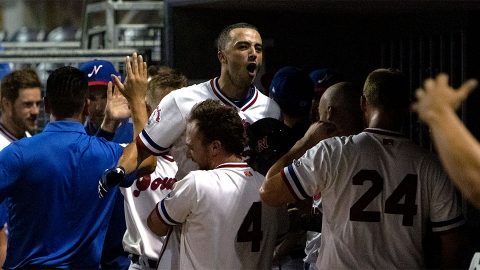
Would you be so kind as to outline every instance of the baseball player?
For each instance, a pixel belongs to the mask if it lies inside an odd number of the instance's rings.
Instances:
[[[146,224],[147,218],[151,210],[155,207],[156,203],[168,195],[175,180],[175,175],[177,171],[177,165],[170,155],[164,154],[157,157],[157,161],[155,171],[151,174],[136,180],[132,186],[120,189],[124,196],[125,218],[127,228],[123,238],[123,246],[126,252],[130,253],[131,264],[129,269],[156,269],[158,258],[163,245],[164,239],[152,233]],[[168,69],[164,68],[158,75],[154,75],[149,81],[146,98],[148,108],[156,108],[161,99],[173,90],[186,86],[187,80],[183,75],[172,69]]]
[[[31,137],[30,132],[34,133],[37,129],[37,118],[42,100],[41,97],[41,83],[35,71],[27,69],[28,70],[17,70],[3,77],[0,90],[1,90],[0,97],[1,97],[0,106],[0,151],[12,142],[25,137]],[[0,204],[0,223],[2,227],[0,234],[0,267],[5,259],[7,244],[6,226],[7,218],[7,206],[5,201]]]
[[[79,69],[87,76],[89,95],[88,117],[85,123],[85,129],[88,135],[95,135],[117,143],[130,143],[133,139],[133,125],[130,123],[128,114],[121,115],[112,125],[106,126],[105,121],[110,115],[106,113],[107,97],[108,93],[107,89],[107,85],[112,79],[112,75],[121,76],[110,61],[97,59],[79,64]],[[128,254],[124,252],[122,242],[123,236],[126,229],[124,206],[124,197],[118,192],[109,227],[106,235],[101,264],[103,269],[128,269],[130,262],[128,258]],[[127,107],[127,114],[129,112]]]
[[[242,153],[244,149],[244,135],[242,121],[234,107],[224,106],[219,100],[207,100],[194,106],[187,121],[186,141],[188,148],[188,154],[199,166],[200,170],[193,171],[176,183],[171,193],[157,205],[148,218],[148,226],[159,235],[165,235],[171,226],[181,225],[180,252],[179,269],[271,269],[271,261],[277,230],[276,209],[262,204],[258,192],[264,177],[242,161]]]
[[[243,120],[245,125],[266,117],[280,118],[280,110],[277,104],[258,90],[253,83],[263,59],[262,50],[262,40],[255,26],[244,23],[227,26],[218,37],[218,50],[217,56],[221,64],[221,76],[199,84],[193,85],[173,92],[165,97],[151,115],[146,126],[139,125],[140,128],[144,128],[136,140],[136,144],[126,148],[125,153],[119,161],[118,170],[110,170],[109,173],[114,174],[118,172],[120,180],[122,175],[129,174],[139,168],[140,163],[151,155],[158,155],[171,153],[178,165],[177,179],[181,179],[190,171],[197,168],[196,164],[186,157],[185,133],[186,125],[186,119],[191,109],[195,104],[207,99],[220,100],[223,104],[235,108]],[[146,114],[147,113],[138,111],[145,108],[143,104],[129,104],[138,113]],[[135,99],[142,100],[138,93],[124,93],[130,100]],[[109,186],[105,186],[100,190],[108,190]]]
[[[408,84],[400,72],[389,69],[379,69],[370,73],[366,80],[361,103],[368,128],[358,135],[343,137],[334,137],[318,142],[335,131],[331,124],[323,122],[315,123],[300,141],[270,169],[261,190],[262,201],[276,206],[297,199],[304,199],[318,193],[322,195],[323,217],[321,244],[316,265],[318,269],[351,268],[365,269],[424,268],[424,252],[422,243],[430,222],[432,232],[438,233],[442,243],[443,265],[448,268],[460,268],[459,261],[462,255],[462,242],[459,228],[464,222],[460,198],[433,155],[414,144],[400,133],[403,118],[409,107]]]

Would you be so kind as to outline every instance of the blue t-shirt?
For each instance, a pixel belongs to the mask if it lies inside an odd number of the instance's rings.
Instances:
[[[8,221],[9,233],[7,258],[4,267],[8,269],[25,267],[40,268],[75,268],[92,269],[99,268],[100,258],[107,225],[111,215],[115,197],[118,190],[114,188],[104,199],[99,199],[97,192],[98,181],[105,169],[115,166],[123,150],[121,146],[101,138],[88,136],[81,123],[70,121],[56,121],[48,124],[41,134],[16,141],[0,151],[0,201],[8,197],[9,217]]]

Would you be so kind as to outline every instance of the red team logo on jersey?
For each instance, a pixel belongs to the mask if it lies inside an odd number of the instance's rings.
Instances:
[[[251,171],[250,171],[244,171],[244,175],[248,177],[254,176],[253,175]]]
[[[161,109],[160,109],[157,107],[152,113],[150,117],[149,118],[148,123],[149,125],[154,121],[158,123],[161,119]]]
[[[139,197],[141,192],[146,190],[150,187],[152,191],[156,190],[160,187],[161,190],[168,189],[166,190],[170,190],[173,188],[173,184],[176,182],[176,178],[167,178],[169,177],[163,178],[157,178],[153,181],[151,181],[151,179],[150,175],[148,175],[136,180],[135,186],[139,189],[132,192],[135,197]]]

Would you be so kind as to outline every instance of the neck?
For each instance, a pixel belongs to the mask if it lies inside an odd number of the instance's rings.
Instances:
[[[66,117],[56,116],[52,114],[51,113],[50,120],[51,121],[74,121],[82,123],[82,120],[83,118],[81,113],[77,114],[75,114],[69,117]]]
[[[212,158],[210,167],[213,169],[222,164],[226,163],[230,163],[241,162],[243,161],[241,156],[234,154],[224,154],[226,155],[222,155]]]
[[[377,128],[395,131],[401,131],[401,121],[396,113],[387,112],[379,109],[374,109],[376,110],[372,110],[368,119],[368,127],[371,128]]]
[[[218,83],[220,87],[220,91],[226,96],[230,98],[239,100],[245,98],[247,95],[251,84],[245,85],[243,85],[239,83],[234,81],[231,77],[231,76],[222,71],[222,73],[218,80]]]
[[[15,138],[19,139],[25,137],[25,129],[20,128],[18,125],[16,125],[12,119],[8,118],[1,117],[0,119],[0,123],[4,126],[7,131],[12,134]]]

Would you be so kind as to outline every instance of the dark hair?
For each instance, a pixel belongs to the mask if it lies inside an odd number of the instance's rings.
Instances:
[[[153,107],[156,107],[160,101],[155,94],[156,91],[170,92],[172,90],[179,89],[187,86],[187,79],[184,75],[173,69],[169,68],[167,69],[165,68],[158,72],[156,76],[155,74],[148,83],[147,91],[146,95],[148,104]],[[162,93],[162,97],[163,96],[169,93]]]
[[[245,131],[241,119],[236,110],[232,107],[226,106],[217,100],[208,99],[195,105],[191,111],[187,122],[197,121],[197,126],[199,131],[203,136],[203,143],[206,144],[210,143],[216,140],[220,141],[226,152],[241,155],[244,149],[245,143]]]
[[[30,69],[24,69],[22,70],[18,70],[14,71],[7,75],[2,79],[1,86],[1,97],[9,100],[14,101],[18,98],[20,89],[30,88],[41,87],[41,83],[37,74],[34,70]]]
[[[47,79],[46,92],[46,97],[52,113],[55,116],[61,118],[71,117],[76,113],[82,112],[88,95],[88,83],[86,75],[77,68],[69,66],[65,66],[54,70]]]
[[[403,110],[409,107],[410,101],[410,96],[408,86],[408,81],[401,71],[392,68],[388,69],[377,69],[369,74],[365,82],[363,90],[363,94],[369,103],[377,107],[388,111]]]
[[[224,28],[220,33],[217,39],[217,48],[219,51],[225,49],[226,45],[230,39],[230,33],[233,29],[242,28],[246,28],[253,29],[257,31],[258,31],[257,27],[254,26],[254,25],[242,22],[230,25]]]

